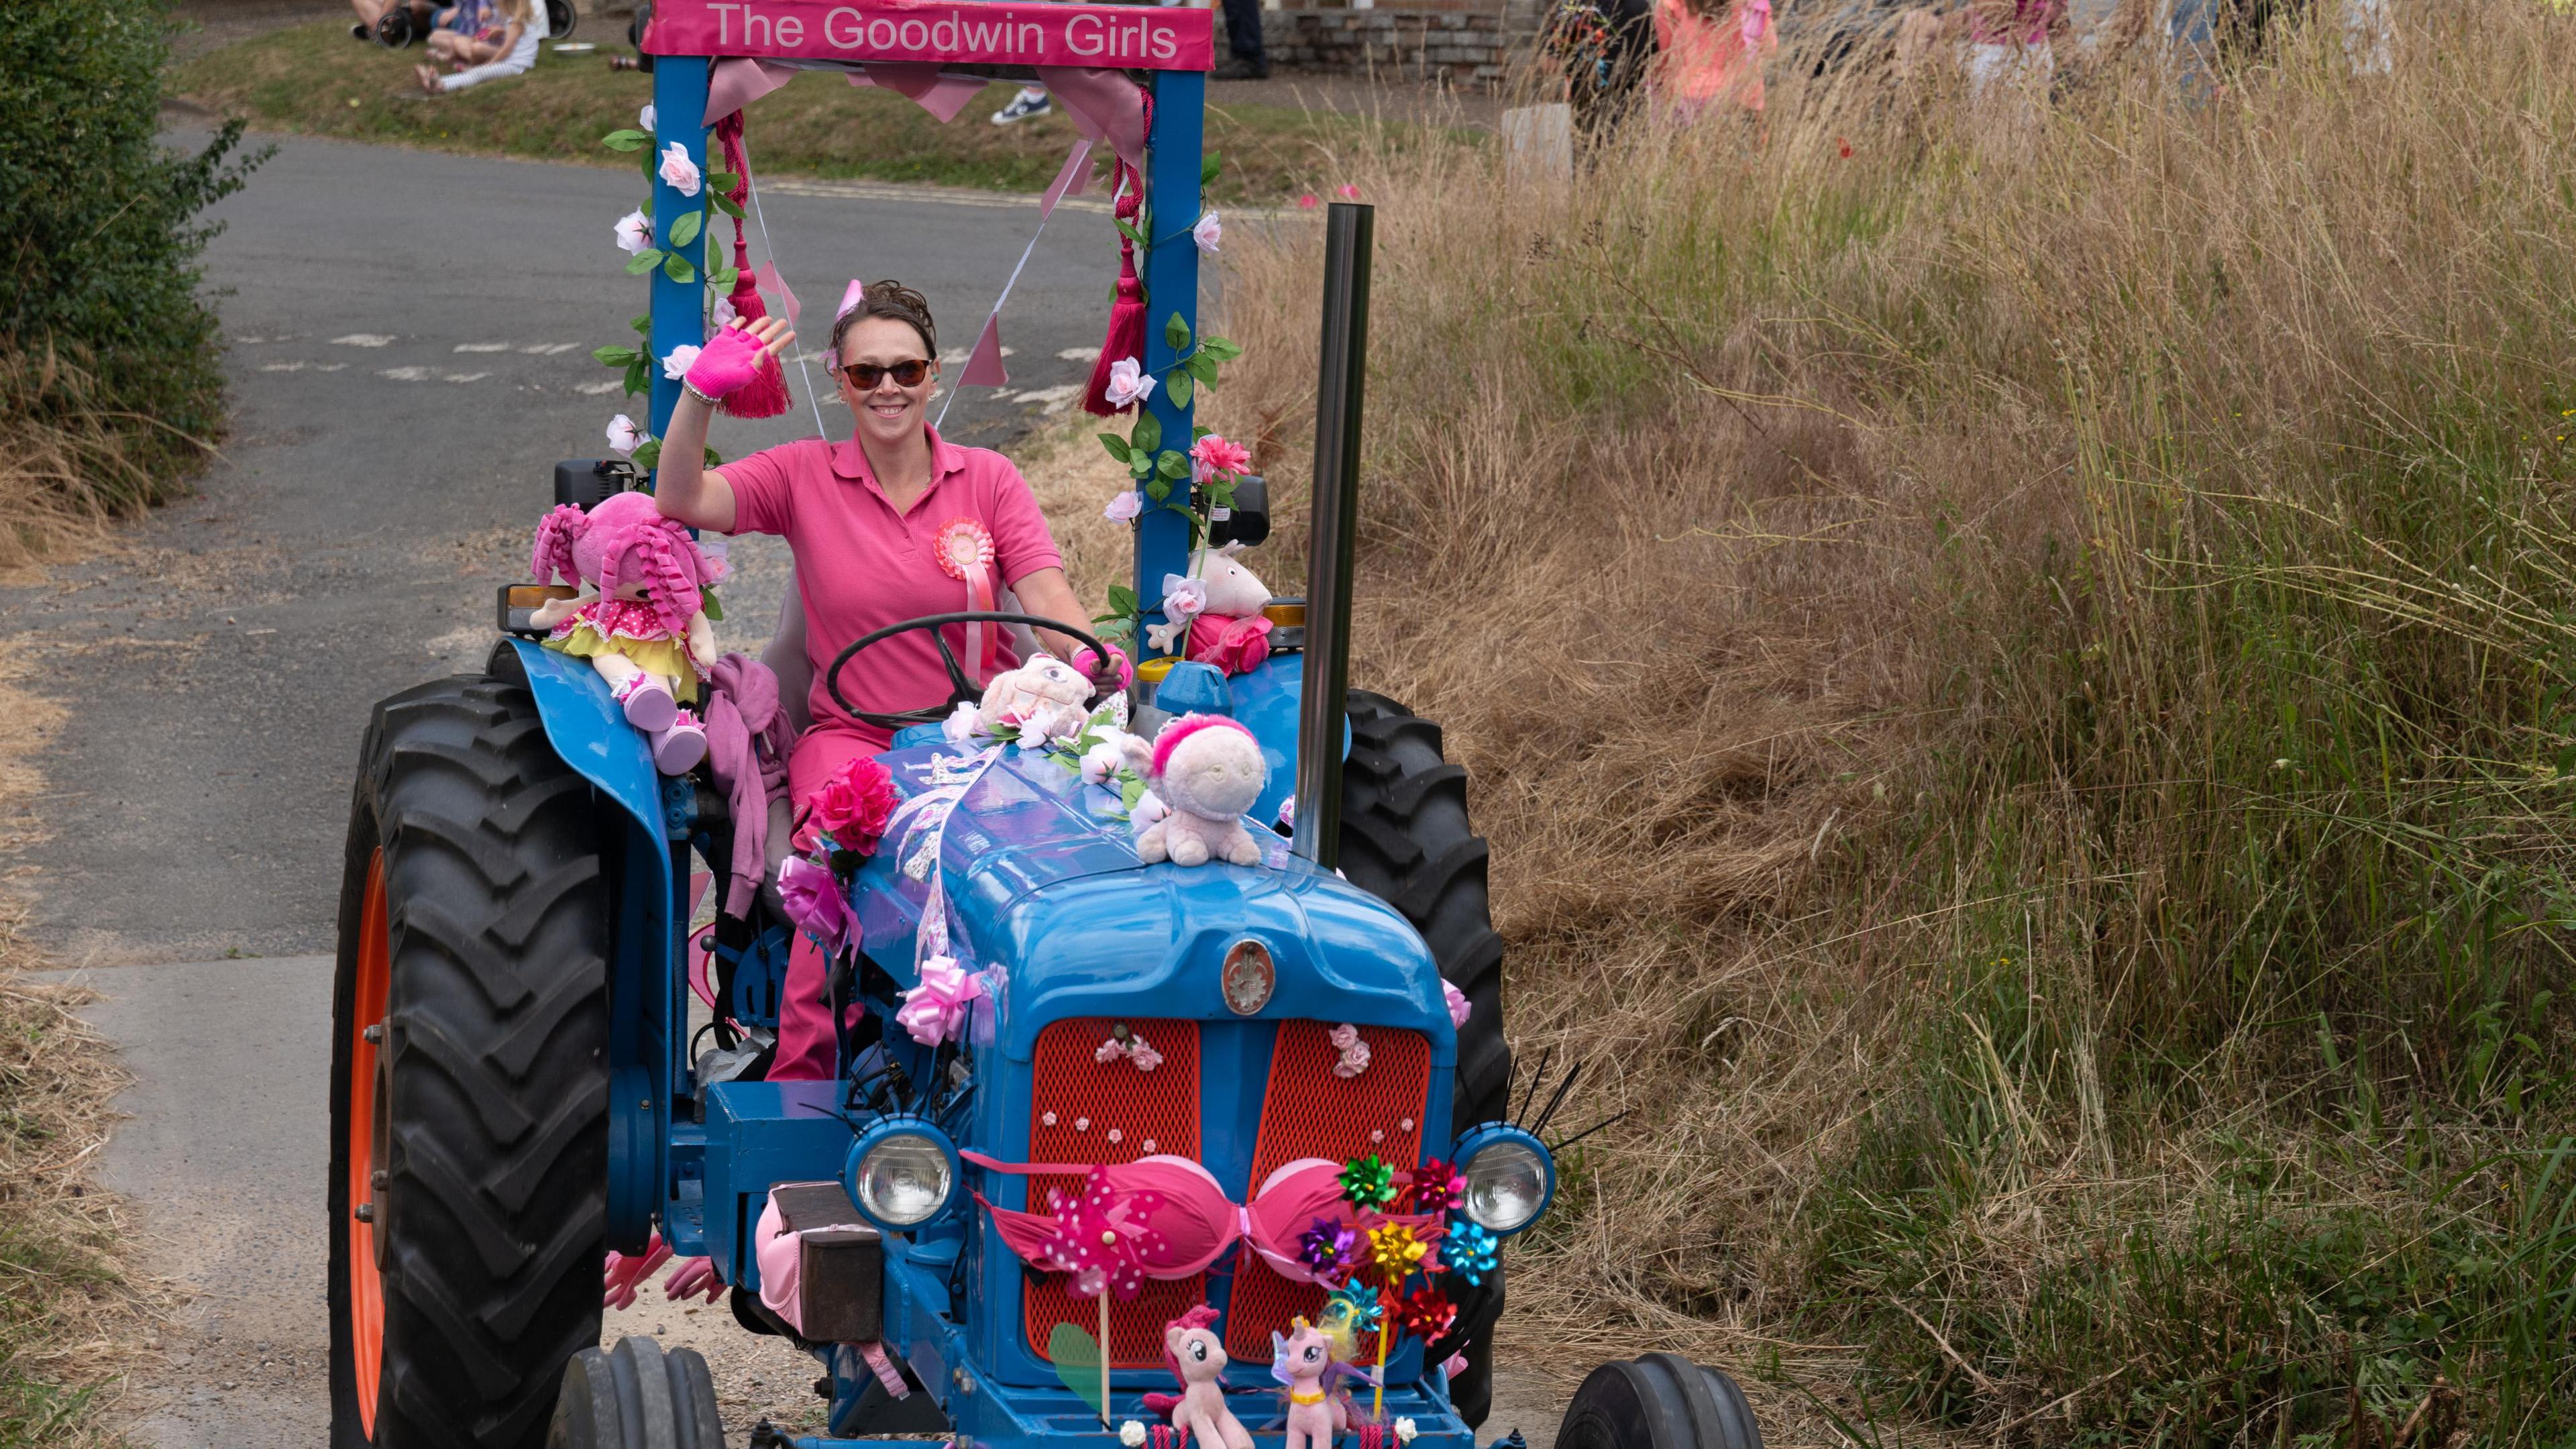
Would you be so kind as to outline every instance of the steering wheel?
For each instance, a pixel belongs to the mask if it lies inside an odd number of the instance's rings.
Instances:
[[[971,680],[940,630],[949,625],[972,623],[1020,624],[1072,637],[1090,648],[1096,660],[1110,659],[1109,651],[1095,636],[1057,620],[1020,613],[985,611],[962,611],[917,617],[881,628],[853,642],[839,653],[825,676],[830,696],[852,717],[887,730],[944,720],[957,704],[980,701],[983,688]],[[946,703],[890,712],[857,709],[842,691],[839,674],[862,650],[898,634],[923,629],[930,630],[954,690]]]

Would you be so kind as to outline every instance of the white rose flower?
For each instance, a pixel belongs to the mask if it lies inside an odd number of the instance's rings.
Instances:
[[[685,196],[696,197],[700,192],[702,181],[700,169],[690,157],[684,145],[675,141],[663,150],[658,172],[660,179]]]
[[[639,128],[648,133],[657,132],[656,111],[654,104],[647,102],[639,112]]]
[[[959,703],[942,725],[942,736],[951,743],[966,743],[981,731],[982,725],[979,705],[972,701]]]
[[[1108,784],[1125,764],[1121,743],[1124,732],[1104,731],[1100,740],[1084,753],[1080,761],[1080,775],[1089,784]]]
[[[1192,230],[1192,238],[1197,248],[1202,254],[1212,256],[1218,253],[1221,240],[1222,229],[1218,213],[1212,210],[1204,213]]]
[[[606,429],[606,437],[611,448],[623,456],[630,456],[645,439],[645,434],[640,430],[629,416],[621,413],[613,417]]]
[[[1415,1420],[1409,1417],[1399,1417],[1394,1423],[1394,1435],[1399,1444],[1409,1444],[1420,1434]]]
[[[1131,487],[1117,493],[1104,508],[1103,515],[1107,520],[1116,523],[1129,523],[1140,516],[1142,509],[1141,495]]]
[[[630,212],[616,222],[615,233],[617,244],[621,250],[631,255],[640,253],[654,246],[651,222],[639,210]]]
[[[728,296],[719,296],[714,301],[712,311],[714,326],[719,329],[729,326],[740,315]]]
[[[1123,1423],[1119,1432],[1120,1442],[1129,1449],[1137,1449],[1145,1443],[1147,1436],[1146,1427],[1139,1421],[1131,1419]]]
[[[1155,388],[1155,379],[1143,373],[1139,361],[1133,357],[1116,360],[1112,363],[1105,391],[1107,399],[1114,408],[1122,408],[1144,401]]]
[[[1131,824],[1139,834],[1172,814],[1172,809],[1151,790],[1142,791],[1130,813]]]
[[[698,345],[683,344],[676,347],[663,361],[663,372],[665,377],[672,380],[683,380],[702,350]]]

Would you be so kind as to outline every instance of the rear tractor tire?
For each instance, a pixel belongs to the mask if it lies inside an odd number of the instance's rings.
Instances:
[[[1442,977],[1460,990],[1472,1005],[1469,1019],[1458,1032],[1453,1128],[1457,1132],[1507,1117],[1513,1063],[1504,1031],[1501,937],[1492,929],[1487,886],[1488,845],[1469,825],[1465,767],[1444,761],[1440,728],[1386,696],[1353,689],[1346,698],[1352,740],[1343,775],[1339,865],[1349,882],[1389,903],[1413,925],[1429,947]],[[1492,1328],[1502,1312],[1505,1274],[1498,1268],[1477,1287],[1452,1290],[1460,1314],[1448,1337],[1430,1346],[1430,1362],[1463,1351],[1467,1368],[1449,1384],[1452,1405],[1470,1427],[1481,1426],[1491,1406]]]
[[[545,1449],[726,1449],[708,1364],[695,1349],[682,1348],[666,1351],[652,1337],[628,1336],[609,1349],[585,1348],[565,1367]]]
[[[1613,1361],[1599,1366],[1579,1385],[1556,1435],[1557,1449],[1761,1449],[1762,1440],[1752,1412],[1736,1383],[1722,1372],[1667,1353],[1652,1353],[1631,1361]]]
[[[565,1363],[599,1340],[607,1181],[607,887],[593,792],[552,753],[523,677],[457,677],[419,686],[379,704],[366,735],[348,832],[334,1006],[329,1245],[333,1449],[532,1449],[545,1442]]]

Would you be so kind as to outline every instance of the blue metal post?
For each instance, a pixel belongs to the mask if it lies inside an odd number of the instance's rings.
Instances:
[[[657,244],[680,254],[692,270],[690,282],[677,282],[659,268],[650,273],[650,430],[657,438],[664,433],[681,392],[680,382],[662,376],[661,360],[679,346],[704,343],[705,229],[685,247],[669,248],[667,239],[676,218],[702,210],[706,196],[703,179],[697,196],[687,196],[660,178],[658,172],[652,186],[654,234]],[[653,143],[657,157],[674,141],[682,145],[704,178],[708,173],[705,113],[710,63],[705,57],[659,56],[653,73],[657,134]]]
[[[1148,309],[1143,366],[1148,373],[1162,380],[1147,402],[1147,411],[1161,423],[1164,448],[1189,451],[1194,408],[1171,405],[1166,371],[1183,352],[1170,347],[1164,332],[1176,311],[1191,330],[1191,346],[1198,342],[1198,252],[1190,232],[1200,213],[1204,76],[1196,72],[1157,72],[1146,162],[1147,235],[1153,242],[1141,269]],[[1158,605],[1165,575],[1187,571],[1189,526],[1178,513],[1150,508],[1140,519],[1135,584],[1149,623],[1162,620]],[[1188,481],[1175,483],[1169,502],[1187,506]],[[1141,635],[1136,643],[1140,658],[1145,651]]]

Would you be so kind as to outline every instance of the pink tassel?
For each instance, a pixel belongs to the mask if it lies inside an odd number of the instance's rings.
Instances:
[[[1132,359],[1142,366],[1146,329],[1146,305],[1144,291],[1136,270],[1133,242],[1121,234],[1121,267],[1106,337],[1083,398],[1085,410],[1096,416],[1110,416],[1124,409],[1111,405],[1107,393],[1111,366],[1118,361]],[[1140,173],[1120,160],[1113,167],[1114,212],[1120,220],[1133,227],[1141,211],[1143,183]],[[1146,124],[1150,126],[1151,102],[1148,96],[1145,107]],[[1127,184],[1120,190],[1115,179],[1123,175]]]
[[[780,361],[775,355],[763,355],[755,380],[723,398],[720,409],[727,416],[746,419],[763,419],[785,414],[791,403]],[[747,324],[767,317],[748,259],[748,249],[741,219],[734,219],[733,259],[737,277],[728,299],[739,319]],[[739,207],[748,197],[748,162],[742,140],[743,120],[739,109],[719,122],[717,129],[728,162],[737,179],[730,198]]]

